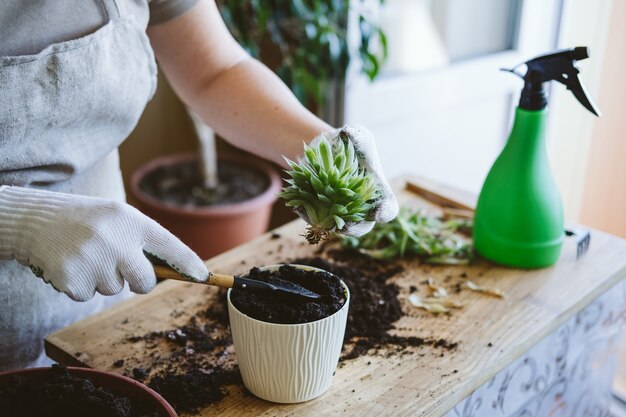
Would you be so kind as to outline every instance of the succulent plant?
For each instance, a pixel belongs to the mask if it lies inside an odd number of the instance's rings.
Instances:
[[[454,218],[445,221],[427,215],[418,210],[414,211],[406,207],[402,207],[398,216],[390,222],[385,224],[377,223],[369,233],[359,238],[351,237],[344,238],[341,244],[345,247],[354,248],[373,257],[381,259],[393,259],[408,256],[416,256],[428,263],[453,265],[458,264],[466,264],[472,261],[474,255],[471,240],[466,236],[471,234],[472,220]]]
[[[330,232],[343,232],[348,224],[366,221],[373,221],[371,211],[381,194],[380,189],[373,176],[362,168],[348,133],[342,130],[332,144],[325,138],[321,138],[311,145],[304,145],[304,157],[299,159],[297,163],[285,158],[291,169],[286,171],[291,178],[284,180],[289,184],[277,195],[286,201],[286,205],[291,207],[309,223],[305,237],[309,243],[314,244],[327,237]]]

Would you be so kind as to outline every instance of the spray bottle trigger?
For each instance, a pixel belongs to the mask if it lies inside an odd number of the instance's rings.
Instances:
[[[580,103],[587,109],[595,115],[599,117],[601,114],[598,108],[595,104],[591,99],[584,85],[580,81],[577,75],[574,74],[567,77],[565,84],[568,90],[570,90]]]
[[[600,117],[600,112],[589,96],[585,88],[578,77],[579,71],[575,62],[589,58],[589,49],[585,47],[575,47],[536,57],[523,63],[517,65],[511,69],[501,69],[504,71],[513,73],[524,80],[524,86],[520,99],[520,108],[528,110],[540,110],[546,107],[547,102],[543,87],[543,83],[554,80],[566,86],[583,106],[595,115]],[[525,74],[518,72],[516,68],[525,64],[527,69]]]
[[[572,53],[572,59],[577,60],[582,60],[586,59],[590,57],[589,50],[589,49],[590,48],[582,46],[584,47],[577,47],[573,48]]]

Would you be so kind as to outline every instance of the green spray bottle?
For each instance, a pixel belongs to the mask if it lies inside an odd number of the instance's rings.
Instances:
[[[575,62],[589,57],[587,47],[577,47],[537,57],[517,66],[509,71],[521,77],[524,81],[519,104],[516,110],[514,123],[506,145],[494,163],[483,185],[476,208],[474,227],[474,244],[477,251],[484,258],[503,265],[522,268],[537,268],[550,266],[558,260],[564,236],[563,208],[559,191],[550,169],[545,143],[545,128],[547,116],[547,102],[543,83],[554,80],[563,84],[571,91],[581,104],[598,117],[600,113],[588,96],[578,77],[579,72]],[[524,75],[515,70],[524,63],[527,69]]]

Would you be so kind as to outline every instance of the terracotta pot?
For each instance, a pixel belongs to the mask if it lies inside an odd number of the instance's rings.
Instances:
[[[139,209],[144,213],[155,220],[177,236],[203,259],[207,259],[250,240],[265,232],[268,228],[272,205],[281,186],[280,175],[267,163],[258,159],[236,154],[224,153],[219,159],[249,166],[265,174],[269,180],[269,186],[263,193],[251,199],[242,202],[211,207],[186,207],[169,204],[144,193],[139,187],[140,182],[149,173],[162,166],[175,165],[198,160],[197,154],[179,154],[162,157],[151,161],[139,167],[131,176],[130,191],[135,198]]]
[[[127,397],[135,402],[145,404],[160,412],[160,417],[178,417],[178,415],[172,407],[163,397],[153,390],[145,385],[132,379],[118,374],[87,368],[71,367],[67,367],[70,373],[76,377],[87,378],[93,382],[94,386],[102,388]],[[12,376],[16,375],[24,378],[40,380],[46,377],[50,369],[49,367],[39,367],[12,371],[0,372],[0,384],[7,380]]]
[[[237,309],[230,300],[232,290],[228,289],[227,298],[230,325],[236,354],[243,382],[250,392],[263,399],[279,403],[296,403],[308,401],[320,396],[329,389],[340,357],[347,321],[350,297],[350,293],[345,283],[341,281],[346,297],[344,305],[334,314],[313,322],[294,324],[278,324],[261,321],[248,316]],[[327,272],[314,267],[291,264],[302,269]],[[277,270],[282,265],[261,266],[261,270]]]

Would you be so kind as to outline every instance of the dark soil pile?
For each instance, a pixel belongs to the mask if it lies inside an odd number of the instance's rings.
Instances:
[[[427,339],[419,337],[403,337],[387,333],[395,328],[394,323],[402,317],[402,309],[398,297],[399,290],[396,285],[387,283],[387,279],[400,272],[402,268],[392,262],[378,261],[357,251],[345,250],[332,250],[329,254],[334,263],[318,257],[297,259],[293,263],[313,266],[327,271],[341,278],[349,288],[351,296],[351,300],[344,343],[344,349],[341,360],[352,359],[367,353],[372,350],[387,349],[389,355],[402,351],[411,353],[405,349],[412,346],[428,345],[449,350],[456,348],[457,344],[441,339]]]
[[[240,383],[241,381],[238,370],[228,370],[221,367],[209,372],[203,370],[195,369],[183,374],[161,374],[154,377],[150,383],[150,387],[161,394],[174,408],[178,413],[197,410],[201,407],[220,401],[225,395],[224,386]]]
[[[14,376],[6,383],[0,385],[0,415],[9,417],[33,417],[52,416],[75,417],[160,417],[164,415],[153,409],[147,409],[146,405],[132,399],[94,385],[89,379],[72,375],[65,367],[58,365],[53,365],[45,378],[41,378],[25,376]]]
[[[149,356],[155,358],[151,369],[127,370],[128,374],[142,381],[148,381],[150,386],[166,398],[179,413],[192,412],[222,399],[228,386],[236,385],[243,389],[234,357],[227,352],[233,345],[228,325],[226,293],[222,292],[218,303],[214,303],[191,319],[187,324],[179,328],[129,339],[130,341],[143,340],[150,351]],[[291,260],[291,263],[308,265],[328,271],[345,282],[351,293],[348,321],[341,360],[345,361],[367,354],[392,356],[415,353],[414,347],[428,346],[436,350],[438,356],[457,347],[456,343],[441,339],[424,338],[415,336],[405,337],[389,334],[395,328],[394,323],[402,317],[402,309],[398,298],[399,288],[387,280],[402,271],[402,267],[393,262],[376,260],[352,250],[330,250],[318,257]],[[163,354],[164,345],[172,349],[170,354]],[[323,290],[307,287],[316,292]]]
[[[260,321],[282,324],[292,324],[312,322],[330,316],[342,308],[346,300],[345,294],[339,278],[326,272],[314,271],[307,271],[288,265],[284,265],[277,271],[270,271],[253,268],[249,273],[247,278],[269,283],[278,284],[280,280],[294,283],[321,295],[319,299],[312,299],[282,292],[266,292],[239,290],[232,290],[231,295],[231,300],[234,306],[241,312]]]
[[[239,370],[228,348],[232,346],[232,340],[228,326],[228,319],[226,307],[226,290],[220,293],[220,302],[211,304],[208,308],[190,319],[185,325],[175,329],[127,338],[129,342],[143,341],[151,362],[148,368],[130,368],[125,371],[126,375],[145,383],[164,397],[178,413],[194,412],[199,408],[220,401],[226,394],[226,387],[230,385],[242,385]],[[122,366],[129,361],[121,359],[112,364]]]
[[[162,167],[151,172],[143,178],[139,186],[142,191],[151,196],[166,203],[178,206],[187,206],[198,207],[223,205],[236,203],[250,199],[264,192],[269,187],[269,180],[262,172],[246,166],[224,161],[219,161],[218,166],[219,186],[215,191],[204,190],[201,172],[198,163],[183,163],[176,165]]]

